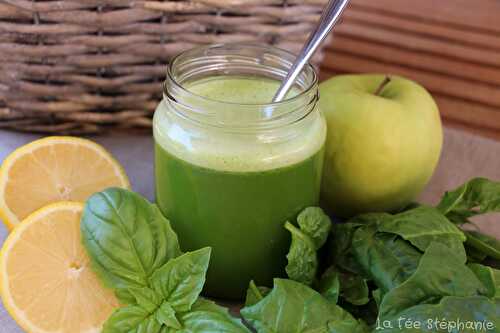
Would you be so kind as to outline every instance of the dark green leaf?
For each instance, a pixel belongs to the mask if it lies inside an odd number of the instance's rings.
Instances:
[[[196,300],[202,289],[205,282],[205,277],[209,262],[211,249],[207,247],[196,251],[186,253],[176,258],[172,259],[162,267],[155,271],[150,280],[152,289],[163,296],[164,300],[168,302],[176,312],[183,311],[188,311]]]
[[[372,296],[377,306],[377,308],[381,308],[380,307],[382,301],[382,297],[383,297],[381,289],[377,289],[372,291]]]
[[[182,328],[178,330],[174,329],[169,330],[168,333],[250,333],[250,331],[244,326],[240,320],[233,317],[229,314],[226,308],[221,307],[210,301],[201,298],[200,297],[192,307],[191,311],[178,315],[182,325]]]
[[[380,317],[390,317],[410,307],[418,304],[425,303],[444,296],[462,296],[462,297],[479,295],[485,292],[485,288],[470,269],[465,264],[465,259],[450,250],[447,246],[437,243],[431,243],[422,257],[415,273],[407,280],[386,294],[383,298],[380,308]]]
[[[457,297],[449,296],[441,299],[438,304],[423,304],[417,305],[405,310],[390,318],[381,319],[373,332],[396,333],[420,333],[424,332],[445,333],[467,333],[488,332],[493,333],[497,332],[500,327],[500,300],[491,300],[485,297],[480,296],[464,297]],[[436,321],[439,320],[443,322],[444,328],[440,329]],[[413,324],[415,328],[405,328],[405,324]],[[393,327],[391,328],[380,328],[384,325]],[[481,326],[466,326],[464,325],[483,325],[481,330]],[[417,329],[414,325],[418,325]],[[490,325],[488,329],[486,325]]]
[[[158,309],[155,314],[155,317],[158,322],[170,328],[181,329],[182,327],[177,318],[176,315],[175,311],[172,307],[168,302],[164,302]]]
[[[287,255],[288,262],[286,269],[287,274],[290,279],[309,285],[313,283],[318,267],[318,261],[315,244],[311,237],[306,234],[290,223],[286,221],[285,228],[291,232],[292,240],[289,253]]]
[[[327,299],[335,304],[337,303],[339,295],[346,301],[354,305],[363,305],[369,303],[369,288],[365,279],[361,276],[350,273],[338,271],[335,266],[332,266],[327,269],[320,279],[317,290]]]
[[[261,301],[256,304],[249,307],[245,307],[241,312],[245,320],[249,322],[259,333],[306,333],[320,332],[345,333],[362,332],[365,330],[365,326],[361,324],[348,313],[341,308],[327,300],[314,290],[300,283],[291,280],[275,279],[273,291]]]
[[[317,249],[321,248],[325,243],[331,228],[332,224],[330,218],[325,214],[321,208],[317,207],[310,207],[305,209],[298,215],[297,220],[300,230],[312,238],[316,248]]]
[[[481,253],[494,259],[500,260],[500,241],[490,236],[481,233],[476,231],[464,231],[467,238],[466,244],[471,247],[475,249]]]
[[[115,311],[106,322],[101,333],[155,333],[159,332],[161,328],[161,324],[147,311],[139,306],[126,306]]]
[[[331,236],[327,243],[328,245],[328,260],[330,265],[335,265],[347,271],[358,274],[361,274],[363,270],[359,265],[354,257],[352,250],[352,239],[355,231],[363,225],[358,223],[344,223],[340,224],[334,224],[332,229]]]
[[[365,279],[360,276],[351,274],[344,273],[340,273],[341,297],[348,302],[354,305],[363,305],[369,303],[369,288]]]
[[[456,253],[461,253],[465,258],[465,251],[463,245],[465,237],[462,231],[453,224],[442,214],[436,209],[431,207],[421,206],[420,207],[391,216],[385,219],[379,223],[378,231],[396,234],[408,241],[423,252],[433,242],[438,242],[446,245]]]
[[[171,228],[169,222],[161,214],[156,206],[152,205],[139,195],[124,189],[112,188],[95,194],[88,199],[83,213],[81,227],[83,242],[92,262],[94,269],[108,287],[121,290],[125,299],[130,299],[131,295],[126,295],[126,288],[131,287],[147,287],[150,275],[170,259],[180,254],[177,237]]]
[[[421,256],[420,252],[407,242],[403,240],[396,235],[384,233],[376,233],[376,226],[364,226],[356,230],[353,239],[353,251],[356,261],[360,264],[364,271],[384,293],[394,288],[402,283],[414,273],[417,267]]]
[[[491,298],[500,298],[500,270],[497,270],[491,267],[478,264],[469,264],[468,266],[471,270],[482,283],[485,287],[487,291],[485,295]]]
[[[334,304],[337,304],[340,293],[340,283],[339,274],[337,270],[334,266],[329,267],[323,274],[320,280],[317,290],[329,301]]]
[[[258,287],[253,280],[249,282],[249,286],[247,290],[245,302],[245,306],[249,306],[257,303],[265,297],[271,290],[270,288],[266,287]]]
[[[500,212],[500,183],[498,182],[491,181],[485,178],[475,178],[452,191],[446,192],[437,208],[444,214],[447,215],[453,213],[464,218],[467,218],[476,215],[492,212]]]

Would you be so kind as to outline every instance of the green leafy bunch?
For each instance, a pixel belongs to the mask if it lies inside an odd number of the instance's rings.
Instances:
[[[106,286],[113,289],[118,299],[124,306],[116,310],[104,325],[102,333],[193,333],[197,332],[210,333],[246,333],[250,331],[237,319],[231,317],[226,309],[200,297],[209,263],[211,248],[205,248],[182,254],[177,237],[169,222],[160,212],[158,208],[137,194],[123,189],[112,188],[95,194],[87,201],[81,223],[81,228],[84,245],[90,257],[93,268]]]
[[[446,193],[437,207],[415,205],[397,214],[373,213],[359,215],[341,224],[333,224],[320,208],[308,208],[300,214],[295,224],[287,222],[285,228],[290,231],[292,240],[286,269],[289,279],[275,279],[274,288],[257,287],[252,281],[247,292],[246,306],[240,313],[261,333],[314,332],[378,332],[381,326],[385,332],[449,332],[449,326],[445,329],[428,325],[429,318],[443,318],[492,323],[494,329],[486,332],[497,332],[500,328],[500,272],[497,268],[500,258],[500,243],[494,238],[475,231],[461,230],[461,225],[473,223],[468,218],[481,214],[500,211],[500,183],[477,177],[455,190]],[[401,318],[410,319],[413,327],[401,327]],[[473,332],[454,328],[450,332]]]

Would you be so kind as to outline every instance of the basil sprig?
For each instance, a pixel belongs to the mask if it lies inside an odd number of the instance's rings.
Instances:
[[[116,310],[103,326],[103,333],[122,333],[205,332],[249,333],[249,331],[240,321],[232,317],[226,309],[200,297],[209,263],[211,248],[203,248],[196,251],[181,254],[177,237],[168,220],[162,216],[158,208],[139,195],[128,190],[113,188],[95,194],[87,201],[81,223],[83,243],[90,257],[92,265],[98,275],[107,286],[115,290],[117,297],[125,306]]]

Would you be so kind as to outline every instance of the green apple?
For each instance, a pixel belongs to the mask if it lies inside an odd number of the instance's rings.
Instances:
[[[443,138],[442,127],[438,108],[432,97],[423,87],[412,81],[396,76],[389,77],[382,75],[343,75],[327,80],[320,85],[320,106],[326,118],[328,130],[322,188],[322,205],[337,216],[347,217],[366,212],[396,211],[403,208],[418,196],[428,182],[434,171],[440,156]]]

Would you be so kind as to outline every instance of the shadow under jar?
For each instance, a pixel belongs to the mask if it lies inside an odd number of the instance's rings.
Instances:
[[[285,51],[267,46],[236,44],[224,44],[193,49],[179,55],[170,64],[164,86],[164,96],[154,115],[156,194],[157,204],[172,224],[179,237],[181,248],[186,251],[212,246],[212,256],[204,292],[210,296],[229,299],[242,299],[251,278],[259,285],[272,285],[272,278],[283,276],[290,236],[283,226],[286,220],[293,221],[302,208],[318,205],[326,134],[325,121],[318,107],[318,92],[317,77],[311,65],[307,66],[284,101],[276,103],[270,102],[282,79],[293,63],[294,56]]]

